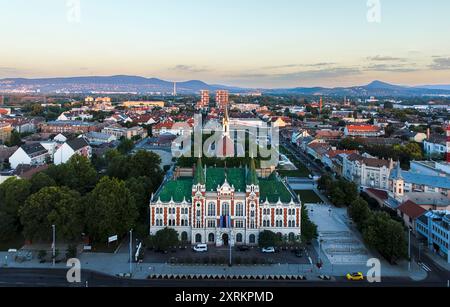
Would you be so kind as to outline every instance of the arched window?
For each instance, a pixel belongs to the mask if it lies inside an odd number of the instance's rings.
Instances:
[[[241,233],[239,233],[236,235],[236,239],[237,243],[242,243],[243,239],[243,237]]]
[[[196,243],[201,243],[202,242],[202,238],[201,234],[196,234],[195,239]]]
[[[181,237],[181,241],[183,242],[187,242],[188,240],[188,236],[187,232],[182,232]]]
[[[215,241],[215,235],[212,233],[210,233],[208,237],[208,242],[210,243],[214,243]]]
[[[222,216],[226,216],[230,215],[230,207],[228,203],[223,203],[222,206]]]
[[[252,233],[249,237],[249,243],[251,244],[255,244],[256,242],[256,236],[253,234]]]

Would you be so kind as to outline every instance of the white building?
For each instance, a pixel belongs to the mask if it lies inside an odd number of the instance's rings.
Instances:
[[[384,160],[362,156],[358,154],[352,154],[344,157],[343,164],[343,177],[353,182],[362,187],[367,187],[385,190],[389,190],[389,178],[391,170],[394,168],[394,164],[392,160]]]
[[[24,145],[17,149],[14,153],[9,159],[10,164],[12,169],[16,169],[20,165],[42,165],[46,163],[46,160],[50,158],[50,156],[46,148],[39,143],[30,144]]]
[[[54,165],[58,165],[66,163],[71,157],[78,154],[87,158],[90,159],[92,155],[92,149],[84,138],[80,137],[72,140],[70,140],[63,144],[56,152],[54,156]]]

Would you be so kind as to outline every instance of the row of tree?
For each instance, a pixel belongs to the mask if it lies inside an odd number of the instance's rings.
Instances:
[[[319,188],[329,195],[330,200],[336,205],[342,207],[348,207],[348,213],[355,223],[362,234],[367,245],[375,249],[384,257],[392,263],[398,260],[405,258],[407,252],[405,229],[401,222],[394,220],[388,213],[383,210],[377,209],[372,210],[366,200],[359,196],[356,185],[343,179],[335,180],[328,175],[324,175],[319,181]]]
[[[353,150],[358,150],[366,152],[373,156],[378,157],[382,159],[392,159],[395,161],[400,161],[402,168],[409,169],[410,165],[410,161],[419,160],[424,159],[424,152],[420,144],[414,142],[410,142],[405,145],[396,145],[392,146],[388,145],[367,145],[363,140],[356,138],[344,138],[339,144],[340,149]]]
[[[147,228],[147,219],[149,198],[153,190],[157,189],[162,180],[162,172],[159,166],[160,159],[156,154],[140,151],[133,155],[124,155],[114,150],[107,153],[104,159],[105,173],[100,175],[88,159],[77,155],[71,158],[66,164],[50,166],[47,170],[36,174],[29,180],[25,179],[11,178],[0,185],[0,238],[7,241],[22,232],[26,239],[35,240],[49,240],[51,235],[51,225],[55,225],[58,237],[68,240],[79,240],[82,233],[86,233],[95,241],[104,242],[108,236],[125,234],[131,227],[145,235]]]

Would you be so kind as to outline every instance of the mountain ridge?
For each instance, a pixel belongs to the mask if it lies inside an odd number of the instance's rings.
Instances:
[[[156,93],[154,92],[168,93],[172,93],[174,88],[174,82],[152,77],[148,78],[140,76],[126,75],[115,75],[111,76],[89,76],[67,77],[41,78],[8,78],[0,79],[0,91],[9,91],[22,89],[44,93],[59,92],[80,92],[84,93],[103,92]],[[180,93],[192,94],[197,93],[201,90],[207,90],[214,91],[220,89],[224,89],[234,93],[243,93],[251,91],[259,91],[269,94],[288,94],[321,95],[360,96],[415,96],[438,95],[450,95],[450,85],[438,85],[418,86],[414,87],[391,84],[379,80],[375,80],[366,85],[345,87],[338,87],[330,88],[317,86],[315,87],[299,87],[264,89],[246,88],[215,84],[209,84],[201,80],[188,80],[186,81],[176,82],[177,92]]]

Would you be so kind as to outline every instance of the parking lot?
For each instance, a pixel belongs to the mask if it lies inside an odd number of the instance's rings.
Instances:
[[[202,253],[194,252],[190,246],[180,249],[178,248],[166,253],[157,252],[153,250],[145,250],[144,263],[171,263],[194,264],[224,264],[229,262],[230,252],[229,248],[219,248],[211,246],[208,248],[208,252]],[[271,254],[264,253],[258,248],[251,248],[247,251],[240,251],[235,248],[232,248],[231,256],[233,260],[233,264],[251,265],[254,264],[310,264],[309,255],[311,254],[308,248],[302,252],[302,257],[298,257],[295,252],[295,250],[287,249],[286,250],[280,249],[279,252]]]

